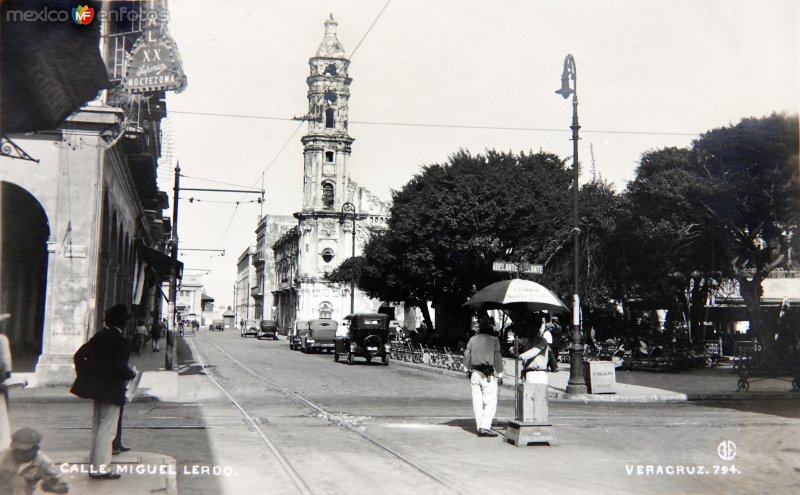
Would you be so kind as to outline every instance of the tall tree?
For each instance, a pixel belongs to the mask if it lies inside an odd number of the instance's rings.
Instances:
[[[466,330],[469,313],[460,305],[478,289],[505,277],[491,270],[494,260],[544,262],[549,256],[553,236],[561,230],[569,212],[569,194],[570,174],[563,161],[550,153],[513,154],[489,151],[484,155],[472,155],[464,150],[452,155],[447,163],[426,166],[400,190],[393,193],[393,203],[387,232],[372,237],[365,249],[359,287],[382,299],[413,301],[421,307],[429,300],[437,310],[437,329],[444,334]],[[340,276],[341,272],[334,272],[331,277]]]
[[[798,244],[798,217],[800,213],[800,189],[798,185],[798,116],[773,115],[763,118],[748,118],[733,126],[712,130],[702,135],[692,146],[697,157],[698,175],[705,181],[692,190],[691,200],[704,220],[705,225],[726,256],[726,272],[736,279],[742,297],[750,315],[751,330],[761,337],[761,341],[768,344],[772,341],[761,309],[762,283],[771,271],[780,266],[788,264],[787,254],[790,242],[796,253]]]
[[[750,313],[751,331],[765,342],[769,341],[761,307],[762,283],[773,269],[787,263],[788,243],[793,243],[796,253],[800,190],[798,186],[798,118],[774,114],[768,117],[744,119],[736,125],[709,131],[693,142],[691,149],[668,148],[645,153],[635,179],[628,186],[625,197],[630,206],[625,230],[630,233],[627,256],[633,282],[630,293],[652,297],[658,294],[684,294],[680,299],[684,310],[689,307],[702,308],[705,294],[726,278],[736,280],[742,297]],[[700,318],[695,312],[689,319]]]

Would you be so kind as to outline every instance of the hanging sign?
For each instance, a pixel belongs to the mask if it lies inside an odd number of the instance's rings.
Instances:
[[[123,84],[130,92],[140,93],[172,90],[180,93],[186,86],[187,82],[182,66],[180,55],[174,40],[170,37],[165,25],[159,23],[151,18],[142,36],[135,44],[131,52],[126,59],[126,66]]]

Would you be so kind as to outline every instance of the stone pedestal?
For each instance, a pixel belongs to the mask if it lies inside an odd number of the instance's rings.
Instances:
[[[506,437],[506,441],[520,447],[532,444],[542,444],[555,445],[555,436],[548,418],[547,385],[547,373],[542,371],[527,373],[525,382],[518,385],[518,414],[522,421],[514,420],[509,422]]]
[[[594,394],[616,394],[615,370],[614,363],[610,361],[590,361],[584,364],[584,375],[588,388],[589,393]]]
[[[523,447],[532,444],[544,444],[552,446],[556,444],[556,441],[552,425],[548,424],[543,424],[523,422],[513,420],[509,422],[507,429],[506,441],[513,444],[517,447]]]

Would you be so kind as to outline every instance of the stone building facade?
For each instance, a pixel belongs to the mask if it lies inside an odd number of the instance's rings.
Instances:
[[[331,272],[354,253],[359,256],[371,228],[385,228],[389,206],[351,179],[348,164],[354,140],[348,133],[350,89],[349,60],[337,36],[337,22],[332,17],[325,22],[325,33],[316,55],[309,60],[307,133],[301,140],[304,146],[304,180],[302,210],[296,213],[297,227],[284,234],[274,245],[275,269],[274,300],[281,328],[287,328],[296,320],[323,318],[339,319],[350,313],[350,289],[325,281],[325,274]],[[356,291],[354,306],[355,312],[376,311],[381,304]],[[355,248],[353,244],[353,215],[356,219]]]
[[[278,307],[274,299],[273,292],[275,288],[276,272],[273,254],[273,248],[276,241],[297,225],[297,219],[288,215],[264,215],[259,221],[256,231],[256,255],[254,260],[255,270],[256,286],[251,289],[251,295],[256,301],[256,319],[277,319]]]
[[[256,318],[256,305],[257,299],[252,296],[252,291],[256,286],[256,275],[254,262],[256,257],[256,250],[255,246],[248,246],[239,257],[237,261],[237,274],[234,291],[236,320],[237,324],[243,320]]]
[[[16,372],[35,372],[35,383],[40,386],[70,384],[74,378],[73,355],[76,349],[102,327],[104,310],[117,302],[130,305],[136,317],[149,320],[160,314],[162,280],[177,270],[165,253],[170,225],[162,213],[169,205],[167,194],[158,189],[156,172],[161,151],[161,121],[166,115],[166,90],[162,88],[130,93],[124,86],[123,61],[148,29],[143,16],[126,24],[122,14],[104,16],[100,49],[107,73],[107,89],[54,127],[8,137],[39,163],[0,157],[0,312],[11,316],[0,324],[0,331],[10,337]],[[57,79],[45,81],[52,93],[48,101],[32,100],[24,104],[45,107],[56,103],[59,90]],[[168,36],[164,26],[149,26],[152,37]],[[120,4],[107,2],[102,9],[120,9]],[[47,79],[47,70],[31,76]],[[76,51],[74,63],[79,66],[81,53]],[[125,8],[145,8],[144,4],[136,3]],[[179,57],[173,42],[173,56]],[[43,81],[31,80],[33,86]]]

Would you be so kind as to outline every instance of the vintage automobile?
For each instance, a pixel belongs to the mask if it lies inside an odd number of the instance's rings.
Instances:
[[[220,319],[214,319],[209,326],[209,330],[212,331],[224,331],[224,320]]]
[[[257,336],[260,329],[260,321],[253,319],[246,319],[242,325],[240,331],[241,337],[245,337],[249,335]]]
[[[333,350],[338,326],[338,322],[331,319],[315,319],[308,321],[308,329],[301,339],[301,351],[307,353],[324,350],[329,352]]]
[[[364,357],[369,364],[374,357],[380,357],[384,365],[388,365],[391,346],[389,339],[389,320],[387,315],[376,313],[357,313],[346,316],[344,324],[347,328],[346,335],[337,338],[335,342],[334,361],[338,362],[341,356],[346,356],[347,365],[352,365],[355,357]]]
[[[291,328],[289,334],[288,339],[290,343],[290,350],[300,350],[302,342],[302,337],[305,336],[308,331],[308,321],[304,320],[297,320]]]
[[[278,340],[278,331],[279,329],[277,320],[260,320],[260,325],[259,330],[257,334],[257,339],[270,338],[274,340]]]

